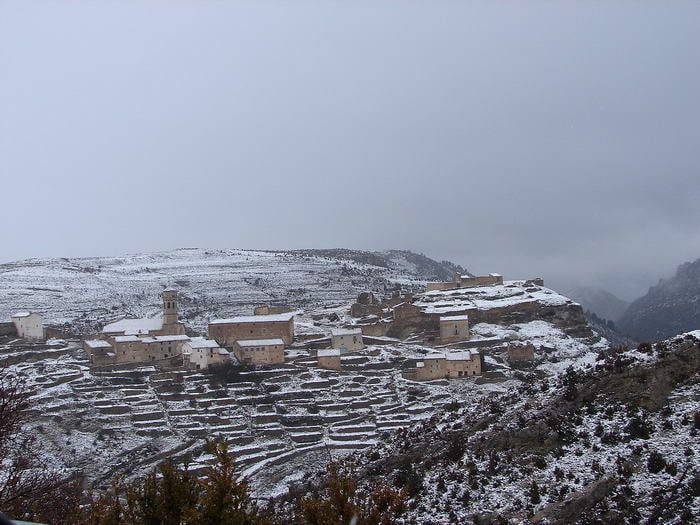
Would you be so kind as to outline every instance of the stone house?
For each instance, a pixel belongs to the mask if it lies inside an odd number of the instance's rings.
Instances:
[[[147,337],[140,337],[131,335],[121,336],[117,336],[113,338],[114,344],[113,343],[117,363],[142,362],[150,362],[167,360],[182,355],[184,342],[189,341],[189,337],[184,335],[171,335]]]
[[[469,325],[469,319],[468,315],[453,315],[451,316],[440,316],[439,321],[439,327],[440,333],[439,337],[441,343],[449,343],[468,340],[470,338]]]
[[[317,366],[320,368],[334,370],[341,370],[341,350],[336,348],[332,349],[326,349],[318,350],[317,355]]]
[[[464,351],[429,354],[421,360],[417,361],[415,370],[406,376],[416,380],[427,380],[447,378],[460,378],[481,375],[482,371],[481,366],[481,358],[479,352],[474,350],[468,350]]]
[[[508,361],[511,363],[519,363],[524,364],[534,362],[535,352],[535,346],[531,343],[516,343],[518,342],[508,344],[507,355]]]
[[[33,312],[20,312],[11,316],[11,321],[15,326],[18,337],[32,339],[44,339],[44,334],[43,319],[40,313]]]
[[[114,349],[111,343],[103,339],[88,339],[83,341],[83,349],[90,358],[92,364],[98,365],[109,364],[113,364],[116,362]]]
[[[344,328],[336,328],[331,330],[331,345],[333,349],[340,349],[341,353],[345,353],[358,351],[364,349],[362,328],[354,328],[350,329]]]
[[[284,352],[285,342],[280,338],[274,338],[272,339],[258,339],[238,340],[234,343],[233,348],[234,354],[241,364],[262,365],[284,364]]]
[[[193,337],[183,343],[183,364],[189,368],[198,369],[205,369],[214,364],[229,362],[231,356],[229,351],[220,347],[215,341],[201,337]]]
[[[294,338],[294,313],[289,313],[280,314],[241,316],[228,319],[218,319],[210,322],[208,328],[209,337],[215,340],[221,347],[232,347],[238,341],[260,339],[282,339],[285,345],[291,344]]]

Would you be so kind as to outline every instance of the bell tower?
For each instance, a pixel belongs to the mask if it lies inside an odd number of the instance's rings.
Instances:
[[[173,325],[178,323],[177,291],[170,289],[165,289],[162,295],[163,303],[163,325]]]

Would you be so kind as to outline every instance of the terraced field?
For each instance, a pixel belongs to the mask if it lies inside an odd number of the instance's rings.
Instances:
[[[149,368],[101,373],[92,373],[76,342],[54,346],[52,357],[15,363],[12,368],[25,374],[34,392],[31,428],[39,440],[50,464],[62,469],[83,471],[95,485],[104,485],[116,474],[128,476],[139,474],[167,456],[188,457],[193,471],[203,467],[208,457],[205,452],[205,440],[222,437],[228,440],[240,471],[251,479],[258,497],[286,490],[286,482],[298,476],[302,465],[307,469],[327,460],[374,444],[382,432],[389,432],[431,416],[434,409],[459,399],[468,399],[467,390],[486,388],[469,381],[437,381],[425,384],[406,381],[399,375],[400,351],[384,347],[378,357],[362,356],[347,359],[342,372],[315,369],[315,360],[303,355],[293,359],[283,367],[240,374],[240,381],[221,386],[206,374],[182,369],[164,372]],[[15,343],[0,348],[2,358],[39,351],[39,345]]]

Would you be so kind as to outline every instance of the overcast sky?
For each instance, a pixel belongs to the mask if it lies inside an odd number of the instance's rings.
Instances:
[[[274,248],[330,247],[410,249],[440,259],[450,259],[477,273],[500,271],[508,278],[542,276],[553,286],[596,284],[631,299],[684,261],[700,258],[700,2],[609,2],[321,1],[64,1],[0,0],[0,262],[32,257],[111,255],[185,247]]]

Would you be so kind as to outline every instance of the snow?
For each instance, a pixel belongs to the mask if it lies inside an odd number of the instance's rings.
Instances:
[[[362,330],[359,328],[354,329],[350,328],[333,328],[330,333],[334,336],[343,336],[358,335],[362,335]]]
[[[284,314],[256,315],[248,316],[241,316],[225,319],[217,319],[210,321],[210,324],[224,324],[247,323],[283,322],[287,322],[293,318],[295,314],[293,313],[286,313]]]
[[[94,349],[97,348],[111,348],[112,346],[109,342],[102,340],[97,339],[93,339],[91,340],[85,340],[85,344],[89,347]]]
[[[31,312],[19,312],[12,315],[11,318],[22,318],[29,317],[31,314]]]
[[[162,317],[156,317],[152,318],[125,319],[105,325],[103,329],[103,333],[123,333],[126,335],[147,334],[150,332],[160,330],[163,324]]]
[[[142,339],[134,335],[125,335],[123,336],[115,336],[113,340],[117,343],[138,342],[143,340]]]
[[[341,350],[339,349],[322,349],[317,351],[317,357],[327,357],[340,356],[341,354]]]
[[[502,285],[482,287],[430,291],[419,295],[415,303],[424,312],[430,314],[437,314],[462,313],[469,310],[487,310],[495,308],[504,308],[529,303],[539,303],[545,306],[562,306],[568,304],[577,304],[569,299],[545,287],[525,285],[525,281],[507,281]]]
[[[192,337],[189,342],[189,346],[194,349],[207,348],[216,348],[219,346],[217,342],[213,340],[202,337]]]
[[[236,342],[238,346],[245,347],[260,347],[265,346],[284,345],[284,340],[277,338],[272,338],[270,339],[260,339],[240,340]]]
[[[186,335],[164,335],[162,336],[155,336],[153,339],[158,342],[166,342],[185,341],[189,341],[190,337]]]
[[[468,315],[457,315],[455,316],[441,316],[440,318],[440,322],[444,322],[463,321],[468,321],[469,317]]]

